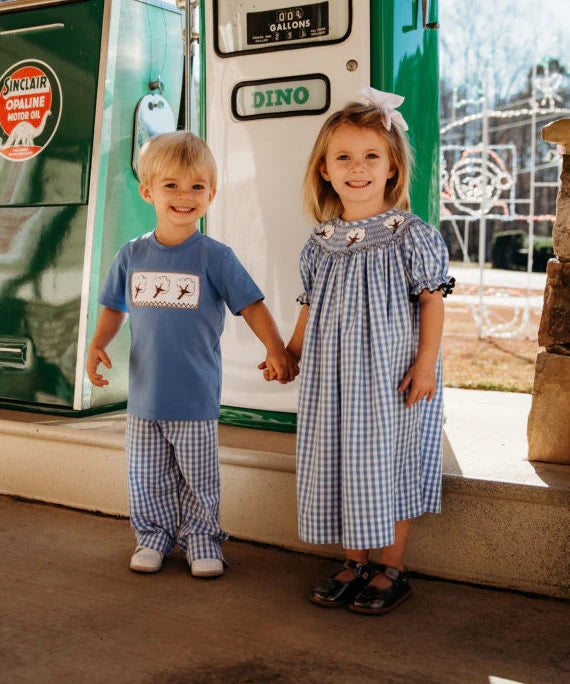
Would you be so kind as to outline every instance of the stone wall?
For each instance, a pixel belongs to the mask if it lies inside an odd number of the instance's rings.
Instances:
[[[527,430],[530,460],[570,464],[570,154],[564,154],[560,188],[557,199],[556,219],[553,231],[553,244],[556,257],[548,262],[543,311],[538,334],[539,345],[545,347],[546,351],[539,353],[536,362],[532,405],[529,417]],[[562,119],[543,128],[542,135],[544,140],[563,146],[566,151],[570,150],[570,119]]]

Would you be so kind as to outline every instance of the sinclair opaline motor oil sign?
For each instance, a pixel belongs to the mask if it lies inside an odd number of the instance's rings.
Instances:
[[[21,61],[8,68],[0,78],[0,155],[9,161],[18,162],[26,161],[39,154],[49,143],[58,128],[62,107],[62,96],[60,83],[55,73],[44,61],[30,59]]]

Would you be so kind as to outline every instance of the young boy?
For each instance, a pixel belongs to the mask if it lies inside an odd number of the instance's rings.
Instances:
[[[272,317],[262,300],[264,296],[230,248],[198,232],[196,221],[205,214],[216,193],[216,167],[211,152],[202,140],[190,133],[181,131],[154,137],[145,144],[139,157],[140,193],[143,200],[154,205],[157,219],[155,230],[125,244],[115,258],[97,299],[103,307],[88,353],[87,372],[91,383],[100,387],[109,384],[97,370],[99,363],[110,369],[112,364],[105,350],[129,315],[131,338],[126,444],[131,527],[135,530],[137,545],[129,567],[137,572],[155,572],[161,569],[163,557],[171,552],[177,542],[185,553],[193,575],[201,577],[221,576],[224,567],[221,546],[228,536],[219,525],[219,474],[217,428],[220,400],[221,372],[220,336],[224,325],[225,303],[234,315],[240,314],[267,348],[266,364],[273,376],[285,383],[299,372],[293,359],[287,354]]]

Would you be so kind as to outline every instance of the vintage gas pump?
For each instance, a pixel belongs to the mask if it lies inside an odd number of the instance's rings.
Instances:
[[[417,159],[412,194],[413,210],[423,218],[438,225],[438,75],[436,2],[401,0],[350,0],[308,1],[295,5],[278,0],[203,0],[201,7],[202,105],[202,131],[212,149],[220,169],[219,192],[208,214],[206,233],[232,246],[264,291],[284,337],[290,335],[299,309],[295,301],[301,287],[298,272],[298,255],[311,230],[301,207],[301,184],[308,156],[320,126],[330,113],[358,96],[359,89],[369,85],[406,96],[401,110],[410,126],[410,138]],[[264,382],[256,368],[263,355],[262,346],[252,342],[251,335],[241,321],[228,319],[223,339],[222,422],[290,431],[295,430],[296,386]]]
[[[98,286],[119,247],[129,239],[152,228],[153,210],[138,198],[136,167],[138,148],[149,135],[175,129],[179,111],[183,64],[182,15],[173,5],[154,0],[5,0],[0,6],[0,404],[5,407],[52,411],[77,412],[114,405],[127,399],[128,332],[124,329],[109,349],[116,362],[105,392],[90,386],[84,374],[85,349],[96,324]]]

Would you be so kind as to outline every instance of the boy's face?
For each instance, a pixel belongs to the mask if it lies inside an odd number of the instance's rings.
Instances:
[[[177,172],[171,173],[167,172],[154,178],[149,184],[140,183],[139,190],[142,198],[149,203],[154,205],[157,217],[157,230],[163,237],[171,238],[181,237],[185,239],[197,230],[196,221],[205,214],[216,193],[216,188],[211,186],[208,173],[201,169],[193,169],[185,173]]]

